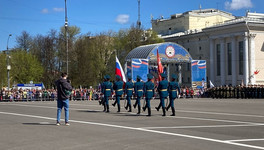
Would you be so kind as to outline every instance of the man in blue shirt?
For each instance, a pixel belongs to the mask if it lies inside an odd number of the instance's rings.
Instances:
[[[159,111],[159,110],[162,105],[163,115],[161,116],[166,116],[165,103],[165,98],[169,97],[168,96],[168,81],[166,79],[166,74],[162,73],[161,75],[162,79],[163,80],[159,82],[158,86],[158,90],[160,97],[160,103],[158,107],[156,107],[157,111]]]
[[[180,93],[180,88],[178,82],[176,82],[177,78],[177,77],[174,73],[172,76],[172,80],[173,81],[169,82],[169,86],[168,88],[170,101],[168,107],[166,108],[167,112],[171,106],[172,112],[171,116],[175,116],[175,112],[174,103],[175,98],[178,98],[178,94],[179,93]],[[177,94],[177,89],[178,91],[178,92]]]

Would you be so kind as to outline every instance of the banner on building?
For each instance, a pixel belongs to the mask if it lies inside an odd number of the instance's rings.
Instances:
[[[206,61],[204,60],[192,60],[191,66],[192,70],[192,86],[195,88],[202,88],[206,87]]]
[[[147,75],[149,72],[149,68],[148,59],[132,59],[131,72],[132,70],[132,80],[135,81],[136,81],[137,76],[140,76],[145,83],[147,80]]]

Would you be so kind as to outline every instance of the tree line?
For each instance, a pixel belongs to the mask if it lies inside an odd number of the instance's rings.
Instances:
[[[69,77],[74,87],[81,87],[97,86],[102,80],[104,75],[107,74],[111,75],[114,81],[115,67],[115,57],[117,55],[122,65],[125,61],[125,58],[130,51],[139,46],[149,44],[160,43],[164,41],[159,38],[155,32],[148,30],[138,29],[133,25],[128,29],[121,29],[117,32],[111,31],[103,32],[93,35],[91,33],[81,34],[81,29],[76,26],[68,26],[68,47]],[[23,31],[16,39],[16,45],[13,49],[9,51],[11,68],[10,73],[10,81],[11,85],[19,83],[28,83],[32,81],[35,83],[43,82],[46,88],[54,88],[54,83],[59,77],[61,72],[66,72],[67,55],[66,50],[66,37],[65,28],[61,27],[60,32],[52,29],[45,35],[40,35],[32,36],[27,31]],[[2,87],[7,85],[7,71],[6,67],[7,63],[7,51],[0,53],[0,83]]]

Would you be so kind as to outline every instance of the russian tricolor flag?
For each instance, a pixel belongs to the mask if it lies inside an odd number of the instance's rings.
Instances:
[[[126,78],[124,72],[120,63],[117,57],[116,58],[116,67],[115,74],[120,76],[122,78],[123,82],[126,82]]]

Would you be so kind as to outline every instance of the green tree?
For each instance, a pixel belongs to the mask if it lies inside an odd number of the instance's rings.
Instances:
[[[12,66],[10,73],[11,84],[18,83],[29,83],[29,81],[40,82],[42,81],[43,68],[41,64],[37,59],[36,57],[31,54],[26,52],[26,51],[21,50],[17,50],[12,52],[11,53],[11,68]]]
[[[58,40],[58,54],[57,52],[58,59],[58,63],[59,71],[61,71],[66,72],[67,68],[66,67],[67,59],[66,42],[66,36],[65,27],[61,27],[60,30]],[[73,73],[72,72],[72,69],[74,69],[72,64],[70,63],[73,62],[76,60],[76,56],[74,50],[74,45],[77,39],[77,35],[80,34],[80,28],[76,26],[68,26],[68,51],[69,69],[69,74]]]
[[[30,48],[32,43],[32,39],[31,35],[27,32],[26,31],[22,31],[21,35],[17,37],[16,38],[17,45],[16,47],[23,50],[28,51],[29,51]]]
[[[6,59],[7,57],[5,53],[0,53],[0,83],[1,87],[6,86],[7,86],[7,72]]]

